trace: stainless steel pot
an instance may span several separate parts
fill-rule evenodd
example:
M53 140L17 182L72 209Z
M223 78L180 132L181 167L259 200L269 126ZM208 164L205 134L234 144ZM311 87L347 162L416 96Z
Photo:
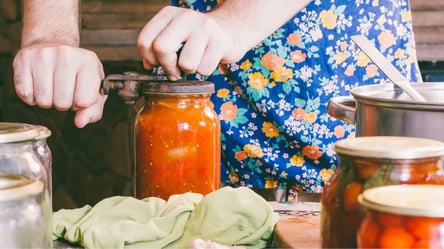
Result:
M444 141L444 82L440 83L425 83L411 84L415 89L426 98L427 103L421 103L414 101L405 93L391 84L370 85L353 88L350 92L351 96L345 96L335 97L329 100L327 111L331 116L352 124L356 124L356 136L372 136L376 135L387 136L404 136L429 138Z

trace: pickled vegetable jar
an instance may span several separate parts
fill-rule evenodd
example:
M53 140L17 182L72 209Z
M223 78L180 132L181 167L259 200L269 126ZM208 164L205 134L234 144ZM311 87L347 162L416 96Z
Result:
M358 229L357 238L358 248L436 248L434 249L444 248L444 186L430 185L400 185L396 186L386 186L374 188L365 191L359 197L359 201L365 209L365 215Z
M362 218L362 209L358 202L358 196L365 190L375 187L386 185L413 184L444 184L444 175L442 167L442 157L444 153L444 143L436 140L422 138L387 136L371 136L346 139L338 141L335 145L335 150L338 156L339 164L332 178L325 185L321 200L321 239L323 248L356 248L356 232Z
M191 192L206 194L218 189L220 184L220 158L221 154L220 131L220 125L218 117L213 109L210 97L214 90L214 83L203 81L191 81L175 82L162 81L158 82L146 82L141 85L141 90L145 98L145 105L136 116L135 127L135 190L137 199L153 196L168 199L170 195Z

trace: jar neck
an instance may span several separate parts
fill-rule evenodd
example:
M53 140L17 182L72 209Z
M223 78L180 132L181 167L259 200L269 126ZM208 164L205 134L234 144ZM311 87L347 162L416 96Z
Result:
M9 151L13 152L14 151L18 152L23 151L32 150L33 146L33 141L22 141L24 142L9 143L1 144L0 142L0 151Z
M188 94L187 95L181 94L145 94L145 100L148 105L175 105L181 107L189 107L210 106L211 103L210 98L211 94L192 94L194 95Z

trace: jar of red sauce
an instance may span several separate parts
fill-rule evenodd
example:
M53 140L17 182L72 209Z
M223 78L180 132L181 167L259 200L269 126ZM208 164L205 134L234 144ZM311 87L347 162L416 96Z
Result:
M358 229L357 238L358 248L436 248L434 249L444 248L444 186L430 185L400 185L396 186L387 186L370 189L363 192L359 197L359 201L365 209L365 215Z
M140 89L145 98L145 105L136 116L135 127L135 192L137 198L156 197L167 199L174 194L181 194L185 192L192 192L206 194L218 189L220 184L220 157L221 153L220 132L220 125L218 117L213 109L210 97L214 90L214 84L206 81L185 81L177 82L161 81L159 82L145 82L141 84Z
M444 184L444 175L442 167L442 157L444 153L444 143L436 140L421 138L389 136L371 136L346 139L336 142L335 149L338 156L338 167L329 182L325 184L321 200L321 239L323 248L357 248L356 233L362 218L362 209L358 202L358 196L365 190L384 185L415 184Z

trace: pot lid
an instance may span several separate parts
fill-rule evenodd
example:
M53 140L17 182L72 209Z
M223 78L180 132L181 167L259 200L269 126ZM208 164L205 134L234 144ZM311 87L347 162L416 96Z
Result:
M427 83L412 83L413 88L419 92L427 101L426 103L415 101L406 93L399 88L390 83L388 84L384 84L368 85L356 87L350 90L351 95L357 100L378 105L396 104L396 106L404 106L407 108L417 108L430 110L430 108L435 109L444 110L444 82L431 82Z
M363 137L349 138L337 141L334 146L334 148L337 154L341 154L353 156L376 158L397 159L410 159L443 156L444 154L444 142L432 139L411 137L391 136L369 136Z
M43 131L39 131L39 130L38 126L23 123L1 122L0 123L0 143L22 142L23 141L32 140L39 136Z
M207 81L158 81L156 82L143 82L141 85L141 90L143 94L198 94L213 93L215 90L214 83Z
M366 190L358 197L359 202L365 207L379 211L393 213L402 215L436 217L444 217L444 185L424 185L420 184L418 185L396 185L377 187Z

